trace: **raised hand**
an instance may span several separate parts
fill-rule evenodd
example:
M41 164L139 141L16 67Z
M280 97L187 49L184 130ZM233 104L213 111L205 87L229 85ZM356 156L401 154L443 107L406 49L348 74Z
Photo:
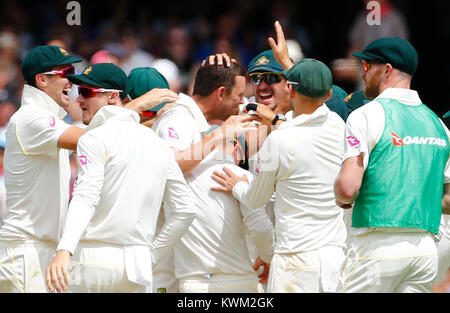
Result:
M283 30L279 22L277 20L274 25L276 33L277 41L276 41L271 37L268 38L268 42L272 50L273 50L274 56L278 63L280 63L282 67L286 70L292 67L294 64L290 58L286 41Z

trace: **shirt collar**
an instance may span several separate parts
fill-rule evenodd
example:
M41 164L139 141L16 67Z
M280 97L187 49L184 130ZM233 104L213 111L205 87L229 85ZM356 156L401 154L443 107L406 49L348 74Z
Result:
M206 119L203 113L200 109L197 104L193 99L193 98L189 96L182 93L179 94L179 100L174 104L183 106L188 109L191 114L198 124L201 132L203 133L208 131L209 130L211 126Z
M419 96L418 95L417 91L409 89L401 88L388 88L385 90L379 95L374 99L381 98L388 98L396 100L406 105L416 106L422 104L422 102Z
M21 105L35 104L39 106L44 109L49 111L56 115L58 118L63 119L68 113L60 106L47 94L41 90L25 83L22 94Z
M319 107L311 114L302 114L298 116L297 116L291 120L283 123L277 128L280 129L292 126L299 126L314 123L320 123L326 120L328 115L330 111L327 106L324 104Z
M98 110L86 128L86 131L88 131L98 127L104 124L109 120L119 120L139 123L140 119L138 113L129 109L117 106L111 105L106 105Z

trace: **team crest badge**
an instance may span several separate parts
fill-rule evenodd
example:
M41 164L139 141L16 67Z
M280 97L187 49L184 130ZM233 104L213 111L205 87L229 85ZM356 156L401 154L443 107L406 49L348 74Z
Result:
M65 49L61 48L59 48L61 53L65 56L68 56L69 54Z
M255 63L255 65L265 65L269 63L271 61L265 56L263 56L259 58Z
M86 68L83 72L84 76L85 75L89 74L92 70L92 66L90 66Z

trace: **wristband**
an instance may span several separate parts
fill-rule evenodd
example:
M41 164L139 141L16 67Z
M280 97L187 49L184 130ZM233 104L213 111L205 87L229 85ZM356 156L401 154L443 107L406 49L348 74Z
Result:
M257 111L257 104L255 103L248 103L246 106L246 110L249 111Z
M280 118L281 117L277 114L278 115L275 115L274 119L272 121L272 125L276 125L276 123Z

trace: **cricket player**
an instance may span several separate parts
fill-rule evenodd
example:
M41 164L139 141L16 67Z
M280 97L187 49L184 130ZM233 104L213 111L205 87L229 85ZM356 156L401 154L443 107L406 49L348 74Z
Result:
M352 240L340 275L342 292L430 292L439 265L434 234L438 234L442 212L448 209L448 203L450 177L449 166L449 132L443 123L421 100L417 92L411 89L411 81L418 64L418 53L407 40L391 37L385 37L373 41L362 52L352 53L363 61L362 77L365 83L364 97L375 99L350 113L345 132L345 154L340 172L335 183L335 193L337 202L344 210L353 207L352 220Z
M89 65L81 75L70 75L69 80L79 85L78 101L83 112L82 121L88 125L86 134L79 139L77 150L79 165L78 178L70 205L62 237L58 245L56 255L46 270L47 285L50 291L95 292L143 292L152 288L152 261L156 263L170 251L192 222L195 216L192 206L192 195L169 147L148 128L139 124L138 113L123 108L123 100L127 95L128 81L124 71L110 63ZM162 201L169 203L173 209L158 236L154 238L156 223ZM71 256L73 261L69 272Z

